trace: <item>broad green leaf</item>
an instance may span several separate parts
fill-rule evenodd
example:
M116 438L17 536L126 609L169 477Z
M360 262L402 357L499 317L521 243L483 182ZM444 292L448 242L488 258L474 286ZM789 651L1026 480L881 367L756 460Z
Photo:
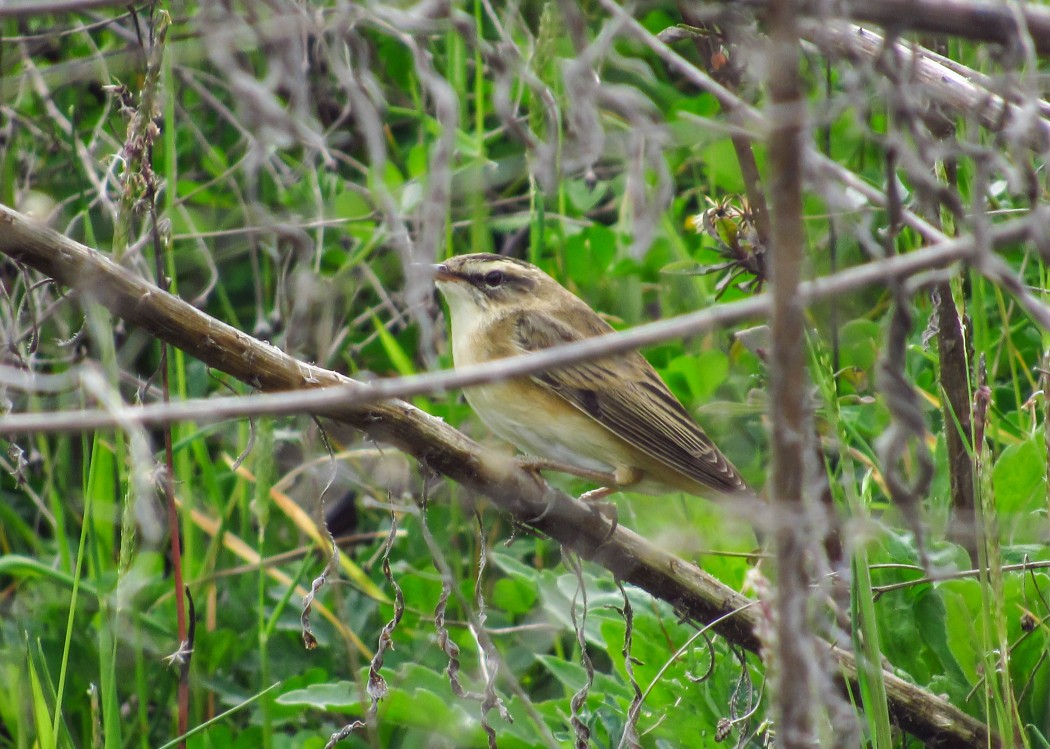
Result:
M355 220L369 217L374 213L374 207L356 190L347 189L335 197L330 203L330 209L334 216L343 219Z
M839 345L840 369L854 367L864 371L870 371L874 365L879 354L879 342L882 338L881 326L875 321L864 319L855 319L847 322L843 325L839 333Z
M583 180L568 180L564 187L566 194L573 206L580 214L585 213L593 208L608 194L608 185L604 182L597 182L594 188L589 187Z
M491 605L498 607L512 615L520 615L529 611L534 604L538 596L535 586L522 579L504 578L497 581L489 598Z
M948 619L946 609L939 592L931 587L927 587L914 603L914 617L921 637L940 664L945 684L944 689L950 693L955 700L964 700L968 685L968 681L953 653L949 643L949 628L958 625Z
M1006 447L996 461L992 471L996 508L1006 521L1018 520L1032 512L1046 507L1046 455L1041 435L1034 435L1021 443Z
M360 709L359 699L360 691L355 683L347 681L313 684L303 688L291 690L277 697L274 701L282 705L308 707L320 710L350 713Z
M669 363L668 370L681 375L687 382L692 399L698 401L707 401L725 381L729 371L729 358L722 350L711 349L696 355L685 355L677 357Z

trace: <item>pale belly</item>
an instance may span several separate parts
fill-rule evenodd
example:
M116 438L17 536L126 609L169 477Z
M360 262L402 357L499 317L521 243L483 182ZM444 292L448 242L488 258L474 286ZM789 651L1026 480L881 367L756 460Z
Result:
M670 486L696 493L691 481L655 461L644 459L636 450L603 426L556 395L533 383L499 382L465 388L464 394L473 411L491 431L529 455L592 471L635 474L630 480L630 491L656 494L666 492ZM453 325L453 357L458 367L483 361L475 355L490 332L482 329L478 320L466 318L461 314L458 319L463 327L457 330L455 319Z
M616 438L604 428L557 397L533 388L527 388L536 396L525 398L520 396L521 390L506 382L468 388L465 392L466 399L480 419L496 434L530 455L593 471L612 472L615 468L628 462Z

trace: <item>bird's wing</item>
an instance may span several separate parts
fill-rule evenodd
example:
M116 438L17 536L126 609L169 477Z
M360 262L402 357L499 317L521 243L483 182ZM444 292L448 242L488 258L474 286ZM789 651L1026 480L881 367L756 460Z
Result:
M567 366L534 375L533 380L572 405L632 445L677 472L703 485L725 494L745 490L746 485L733 466L721 453L641 354L632 352ZM515 344L525 351L535 351L613 331L600 318L584 314L588 328L582 333L547 313L526 311L517 315L514 324Z

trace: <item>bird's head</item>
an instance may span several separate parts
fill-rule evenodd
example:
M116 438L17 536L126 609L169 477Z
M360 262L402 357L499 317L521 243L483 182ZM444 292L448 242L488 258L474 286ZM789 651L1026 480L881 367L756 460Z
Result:
M524 261L488 253L479 253L453 257L435 267L435 282L447 301L453 321L465 322L480 315L492 316L527 305L542 304L545 300L553 301L568 293L551 277L535 266Z

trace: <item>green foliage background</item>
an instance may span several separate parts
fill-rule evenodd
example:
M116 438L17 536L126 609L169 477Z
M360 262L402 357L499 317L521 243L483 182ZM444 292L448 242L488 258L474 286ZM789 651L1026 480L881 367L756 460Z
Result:
M550 4L454 3L451 19L425 18L418 10L322 3L213 4L173 3L159 72L158 131L151 145L166 270L176 292L214 316L304 359L363 378L451 367L441 310L429 293L412 308L389 216L399 216L418 247L430 240L442 255L505 250L535 262L623 328L748 295L734 285L716 300L719 276L693 272L722 261L714 239L686 227L713 199L740 205L743 184L717 101L687 84L593 3L580 4L586 39L615 34L593 66L612 94L636 96L674 188L671 202L647 213L628 189L636 123L601 108L606 143L595 165L539 183L531 156L497 111L499 91L477 39L516 44L522 63L509 89L517 116L568 155L583 133L571 132L565 67L579 56L568 21ZM333 459L315 423L303 417L173 428L184 572L197 617L190 674L190 727L233 710L189 739L192 747L322 747L330 733L368 711L368 664L399 587L406 606L381 672L389 688L373 724L346 744L400 747L484 746L486 737L479 700L454 696L433 618L445 582L454 588L445 613L467 691L484 692L487 672L514 722L486 713L502 748L571 744L571 699L588 681L581 638L596 675L579 714L595 746L619 746L636 684L647 693L638 722L641 746L714 746L718 721L755 714L734 724L731 741L763 746L770 716L766 668L718 640L694 639L696 627L634 588L622 592L602 569L584 563L578 576L554 543L526 535L484 504L388 449L332 429ZM6 442L0 520L0 747L161 746L175 737L178 671L165 660L178 646L164 512L152 489L163 458L160 436L109 431L82 435L29 434ZM1044 568L913 584L873 594L871 588L921 579L916 542L887 497L874 444L891 420L875 382L891 295L880 287L810 311L815 415L851 557L838 573L850 610L817 617L844 644L864 636L893 670L1031 747L1050 746L1049 581ZM132 185L130 213L121 206L128 124L146 80L150 36L162 22L161 8L0 18L0 199L153 277L149 201ZM972 320L973 359L984 358L993 403L985 461L986 553L990 566L1049 561L1044 404L1040 381L1046 337L1000 288L968 271L953 279L953 292ZM3 366L46 374L97 373L44 391L5 390L6 409L60 412L103 402L157 400L159 348L148 337L9 263L3 266ZM645 355L752 483L762 486L767 468L766 369L760 358L721 332L653 347ZM756 546L745 517L694 497L619 496L619 521L739 589L776 571L747 559ZM885 146L903 137L878 89L849 65L811 57L806 71L816 134L827 132L831 156L873 185L885 183ZM936 349L924 337L930 299L918 292L906 374L923 395L937 471L926 509L929 553L938 570L969 570L967 552L947 539L949 495ZM1003 212L1026 208L1026 192L1013 175L1038 166L959 118L961 142L980 149L954 152L962 203ZM888 217L868 204L842 216L814 190L805 205L811 276L863 261ZM357 507L339 577L322 590L311 618L320 647L303 649L298 590L322 572L328 550L309 536L321 502ZM174 399L251 391L172 351L170 361ZM825 731L885 746L886 714L876 705L853 721L828 716ZM457 393L414 401L480 440L491 441ZM1044 264L1019 246L1005 255L1038 296L1047 287ZM437 237L418 234L446 168L450 195ZM993 75L1001 62L975 44L950 43L949 56ZM636 18L654 34L680 22L674 3L649 3ZM454 96L458 126L451 134L438 116L428 65ZM562 120L546 120L539 86L548 86ZM369 118L350 78L367 89L378 112ZM907 204L918 203L907 167L899 172ZM658 163L641 172L651 194L660 186ZM578 494L587 484L555 475L551 480ZM907 230L895 242L900 253L920 244ZM486 656L475 633L482 624L495 646ZM633 611L629 656L625 656L626 602ZM449 134L453 153L444 167L436 155ZM401 529L383 552L393 513ZM635 244L644 223L652 242ZM759 86L743 95L764 104Z

